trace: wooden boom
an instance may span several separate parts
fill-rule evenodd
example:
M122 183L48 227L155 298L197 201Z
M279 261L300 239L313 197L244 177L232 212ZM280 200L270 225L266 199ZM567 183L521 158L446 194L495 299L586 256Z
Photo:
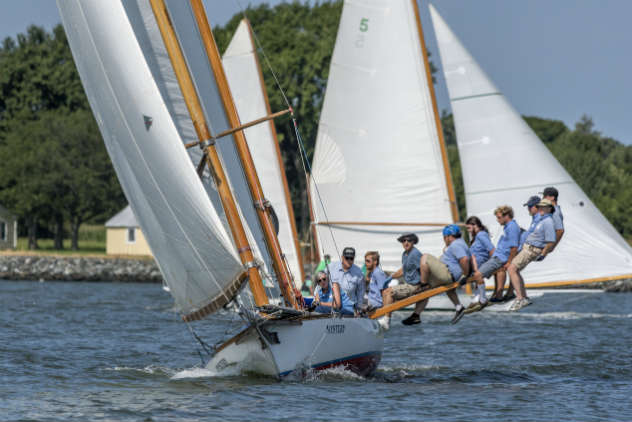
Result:
M368 316L372 319L376 319L388 313L395 311L412 304L459 287L459 281L447 285L434 288L395 302L378 309Z

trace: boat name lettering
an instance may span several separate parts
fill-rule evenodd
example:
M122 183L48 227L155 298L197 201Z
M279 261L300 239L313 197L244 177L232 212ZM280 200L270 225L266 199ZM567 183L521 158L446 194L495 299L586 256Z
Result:
M345 330L345 325L343 324L334 324L330 325L327 325L326 328L328 334L343 334Z

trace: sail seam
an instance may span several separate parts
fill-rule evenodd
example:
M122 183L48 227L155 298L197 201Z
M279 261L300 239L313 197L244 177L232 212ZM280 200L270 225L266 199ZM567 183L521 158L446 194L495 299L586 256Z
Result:
M453 102L470 99L491 96L502 96L503 94L499 92L490 92L492 93L487 93L460 97L450 98L450 101Z
M539 184L535 185L530 185L518 186L510 188L499 188L486 190L471 192L467 193L467 195L475 195L494 192L499 192L512 191L529 188L542 188L543 184ZM554 182L546 183L549 185L559 185L574 184L574 181L566 181L564 182Z

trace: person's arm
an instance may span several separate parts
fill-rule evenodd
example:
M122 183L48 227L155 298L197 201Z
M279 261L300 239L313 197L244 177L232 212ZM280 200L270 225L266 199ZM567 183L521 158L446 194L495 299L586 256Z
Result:
M544 259L548 253L549 253L553 250L555 246L555 242L550 242L548 243L547 243L540 254L539 258L538 256L538 261L540 261Z
M470 274L470 261L468 257L469 256L464 256L458 260L461 267L463 275L467 276L468 275Z
M397 271L392 274L391 277L392 279L396 279L402 277L403 273L403 267L400 267Z
M556 236L556 240L553 244L550 251L549 252L554 250L557 245L560 241L563 236L564 232L564 229L557 229L559 230L555 230Z
M471 264L474 272L478 271L478 266L476 258L474 255L471 255Z
M341 298L340 287L338 283L332 283L331 289L332 287L333 296L332 298L333 300L331 304L333 310L340 310L342 307Z

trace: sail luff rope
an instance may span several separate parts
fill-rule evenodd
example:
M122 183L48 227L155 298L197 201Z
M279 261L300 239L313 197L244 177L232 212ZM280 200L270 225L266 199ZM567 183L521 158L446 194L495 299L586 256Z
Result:
M279 91L281 94L287 107L291 109L290 113L293 123L295 135L296 136L304 172L308 178L312 180L316 189L317 196L326 219L328 220L325 206L319 191L317 183L311 172L311 168L307 154L302 141L294 113L293 109L277 76L266 54L262 44L259 39L255 30L252 27L252 32L257 48L261 53L264 59L266 66L271 73ZM340 252L332 228L328 227L336 252L337 256L340 256ZM235 0L244 18L249 20L245 10L239 0ZM320 244L322 253L324 257L324 247Z

